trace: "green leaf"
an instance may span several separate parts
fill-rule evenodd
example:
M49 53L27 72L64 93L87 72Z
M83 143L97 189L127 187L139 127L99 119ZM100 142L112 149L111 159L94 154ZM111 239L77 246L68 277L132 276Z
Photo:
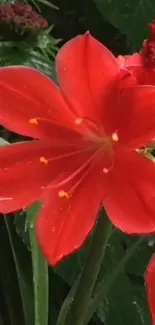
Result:
M59 7L58 7L54 4L50 2L47 0L29 0L30 4L31 4L36 7L36 8L41 14L41 10L40 5L44 5L53 9L58 10L59 10Z
M57 6L46 0L30 0L34 3L32 4L36 4L36 2L38 2L51 8L56 10L60 10L59 9Z
M103 18L109 21L116 27L124 34L126 34L128 41L135 46L136 50L140 48L144 39L147 38L147 24L153 20L155 16L155 4L154 0L136 0L132 1L128 0L94 0L97 7L103 16Z
M148 246L148 238L144 239L139 246L139 248L134 254L131 259L134 259L132 265L132 273L131 270L131 265L129 261L120 275L111 287L106 298L104 297L98 312L98 316L103 320L106 319L106 325L110 325L114 323L117 325L128 325L129 323L129 316L126 311L127 310L133 315L131 319L130 324L143 325L149 325L148 319L149 319L146 302L144 298L145 297L145 293L142 276L148 262L152 254L153 248ZM126 254L126 250L130 248L133 244L137 242L137 237L129 237L123 234L118 231L114 230L107 246L104 262L101 266L100 273L98 279L98 285L101 280L106 280ZM55 268L55 270L68 284L72 285L82 268L83 261L88 249L90 238L82 249ZM141 292L137 292L136 299L134 289L136 282L141 283ZM139 257L141 260L144 253L145 252L144 260L139 267L138 279L136 276L137 274L137 268L139 261ZM143 308L145 309L145 316L146 322L142 322L142 318L139 311ZM113 322L115 318L117 321ZM122 311L120 310L122 305Z
M32 51L27 61L25 61L25 65L33 67L48 75L55 83L56 81L56 76L55 67L55 63L51 61L44 55L43 54L36 51Z
M148 263L151 256L154 252L154 247L150 246L148 241L147 241L143 243L142 243L135 253L133 255L129 261L126 266L126 272L129 274L137 276L142 277L145 272L146 268L146 266ZM131 240L128 239L127 242L127 247L129 247L131 243Z
M25 211L22 211L18 213L17 212L14 218L14 222L16 229L17 234L18 234L23 242L26 246L29 251L31 250L30 247L30 240L28 228L27 222L27 218L26 213Z
M7 216L5 218L5 222L8 234L11 247L14 260L16 269L19 286L21 297L24 314L25 322L26 325L33 325L34 321L33 295L32 274L31 262L31 258L29 253L26 248L21 241L15 230L14 224L13 221L13 217Z
M36 239L35 231L34 226L36 218L37 215L40 208L40 203L37 202L31 206L27 209L27 222L29 233L32 258L33 272L34 297L35 309L35 325L48 325L48 306L49 294L48 289L49 291L48 284L48 267L47 263L42 255Z
M41 52L31 49L24 48L25 44L24 42L23 45L23 49L17 46L15 42L13 43L8 42L4 44L4 42L0 42L0 66L19 65L23 65L32 67L37 69L49 76L50 78L56 82L56 78L55 67L54 61L51 61L48 57L48 56L42 54Z
M24 320L24 316L22 306L20 293L17 276L16 270L12 253L11 249L8 235L7 230L4 223L3 222L3 218L1 215L0 230L0 288L1 298L2 298L1 302L1 306L3 311L5 323L10 325L25 324Z
M109 325L111 324L122 325L129 325L133 324L138 325L150 325L149 315L146 311L146 306L144 303L144 290L139 291L134 288L131 284L128 278L125 274L120 274L119 278L115 282L108 294L100 306L98 313L102 321Z
M72 256L65 260L53 269L70 285L72 285L76 279L78 275L82 269L84 261L88 251L91 241L91 237L90 237L85 244L82 249L72 255ZM103 275L109 274L109 271L113 269L113 268L120 260L123 257L124 251L121 241L120 237L120 233L116 231L113 231L113 233L109 240L108 245L106 249L105 262L101 267L101 270L99 275L99 279L103 277Z

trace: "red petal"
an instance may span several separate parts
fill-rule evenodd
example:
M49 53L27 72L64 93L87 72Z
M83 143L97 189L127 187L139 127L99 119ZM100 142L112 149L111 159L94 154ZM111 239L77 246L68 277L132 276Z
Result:
M41 193L47 185L48 186L55 178L60 177L61 181L80 168L83 163L89 159L91 152L81 150L67 146L62 146L60 142L53 142L55 143L40 141L38 140L24 143L11 145L0 148L0 212L6 213L17 210L32 203L33 202L38 199Z
M42 187L47 185L50 180L50 171L49 167L45 168L44 164L40 162L40 157L49 155L49 144L39 141L33 141L25 143L10 145L4 147L0 147L0 208L0 212L6 213L20 209L30 204L35 201L39 198L42 191Z
M134 149L138 148L144 145L148 142L155 137L155 86L138 86L124 89L120 94L117 104L117 110L115 107L115 114L113 108L113 115L111 118L111 129L118 132L119 140L120 138L120 143Z
M151 85L155 86L155 70L147 68L141 67L136 67L134 68L130 68L130 71L133 73L137 80L139 84L144 85Z
M152 325L155 325L155 256L153 256L148 266L147 271L145 275L145 281L147 292L149 306L152 318Z
M101 199L101 194L103 191L100 179L96 171L90 173L87 177L76 189L72 196L68 199L58 197L58 191L50 190L44 194L43 201L44 207L43 207L37 220L36 226L37 236L42 250L49 264L55 265L58 262L64 257L71 253L82 245L86 237L93 227L96 219Z
M71 117L71 113L62 96L60 91L52 81L47 77L38 71L34 69L26 67L15 66L13 67L6 67L0 69L0 123L4 126L15 132L32 137L36 138L40 138L40 135L36 131L32 124L29 123L29 120L36 117L51 118L59 120L62 123L68 124Z
M132 72L132 73L136 78L139 84L144 85L155 85L155 71L154 69L150 69L144 66L144 62L142 57L140 54L136 53L132 54L134 55L123 56L119 56L117 59L117 63L118 62L121 68L123 68L127 69Z
M141 67L143 66L143 62L142 57L140 54L136 53L132 54L134 55L129 55L121 56L121 55L117 57L117 61L120 66L121 69L128 69L137 67Z
M93 119L101 118L104 107L104 101L112 81L114 81L119 71L118 65L114 57L111 52L88 33L83 36L78 36L64 45L57 55L56 62L59 84L69 105L73 108L79 117L85 117Z
M88 143L88 141L84 141L82 132L84 132L85 128L80 128L79 130L79 126L75 124L72 128L68 128L69 126L68 124L66 127L58 123L55 120L47 119L36 117L35 122L36 120L36 123L32 123L34 129L34 133L39 135L40 139L45 139L50 140L52 141L52 145L54 145L55 140L56 141L55 145L61 144L61 146L66 144L70 146L73 145L79 147L85 146L86 148L86 143ZM81 131L81 134L79 134L79 131Z
M103 200L103 204L105 208L110 219L115 226L124 232L131 234L145 234L150 233L155 231L155 164L148 159L135 152L126 152L119 157L115 162L115 166L107 175L107 182L106 187L107 194Z

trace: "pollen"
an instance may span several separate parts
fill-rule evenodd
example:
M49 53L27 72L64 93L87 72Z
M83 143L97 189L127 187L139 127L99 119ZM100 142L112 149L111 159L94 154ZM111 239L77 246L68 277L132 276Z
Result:
M115 132L112 134L112 139L114 142L118 142L119 140L118 134Z
M110 173L109 172L109 169L105 168L103 168L103 172L106 174Z
M58 195L60 198L64 198L69 199L70 197L70 195L66 192L64 190L60 190L58 193Z
M77 125L81 125L83 123L83 119L82 118L79 118L75 119L75 124Z
M44 157L40 157L40 162L45 164L46 166L48 164L48 160Z
M33 118L29 120L30 125L31 124L38 125L39 124L36 118Z

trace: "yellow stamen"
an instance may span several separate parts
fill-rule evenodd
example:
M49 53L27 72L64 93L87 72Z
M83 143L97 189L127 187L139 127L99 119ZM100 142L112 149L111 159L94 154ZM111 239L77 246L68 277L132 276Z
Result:
M58 193L58 195L60 198L64 198L69 199L70 197L68 193L62 190L61 189Z
M103 168L103 172L106 174L110 171L106 168Z
M45 164L46 166L48 164L48 160L44 157L40 157L40 162Z
M118 142L119 140L118 134L115 132L112 134L112 139L114 142Z
M39 124L36 118L33 118L29 120L30 125L31 124L38 125Z
M83 119L81 118L77 118L75 121L76 126L77 125L81 125L83 121Z

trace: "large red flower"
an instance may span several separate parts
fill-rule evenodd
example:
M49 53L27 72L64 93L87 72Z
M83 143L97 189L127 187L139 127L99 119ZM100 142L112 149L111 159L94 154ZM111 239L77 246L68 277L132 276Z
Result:
M145 281L147 292L148 302L152 318L152 325L155 325L155 255L154 255L151 260L148 266L147 271L145 277Z
M1 124L13 131L37 139L25 143L15 144L0 148L0 211L4 213L17 210L30 204L40 198L43 203L36 225L37 236L42 249L49 263L54 264L80 246L94 225L100 204L103 204L113 224L124 232L131 233L149 233L155 231L155 165L135 150L155 137L155 86L138 86L135 78L127 71L122 69L110 51L87 33L83 36L78 36L61 48L56 60L56 67L60 89L48 78L34 69L23 67L6 67L0 69L0 120Z
M148 84L151 85L155 85L155 22L153 22L149 24L149 38L146 40L144 40L142 48L140 52L141 53L135 53L132 55L119 56L117 60L120 65L121 68L127 69L132 72L132 73L136 78L139 84L144 85Z

